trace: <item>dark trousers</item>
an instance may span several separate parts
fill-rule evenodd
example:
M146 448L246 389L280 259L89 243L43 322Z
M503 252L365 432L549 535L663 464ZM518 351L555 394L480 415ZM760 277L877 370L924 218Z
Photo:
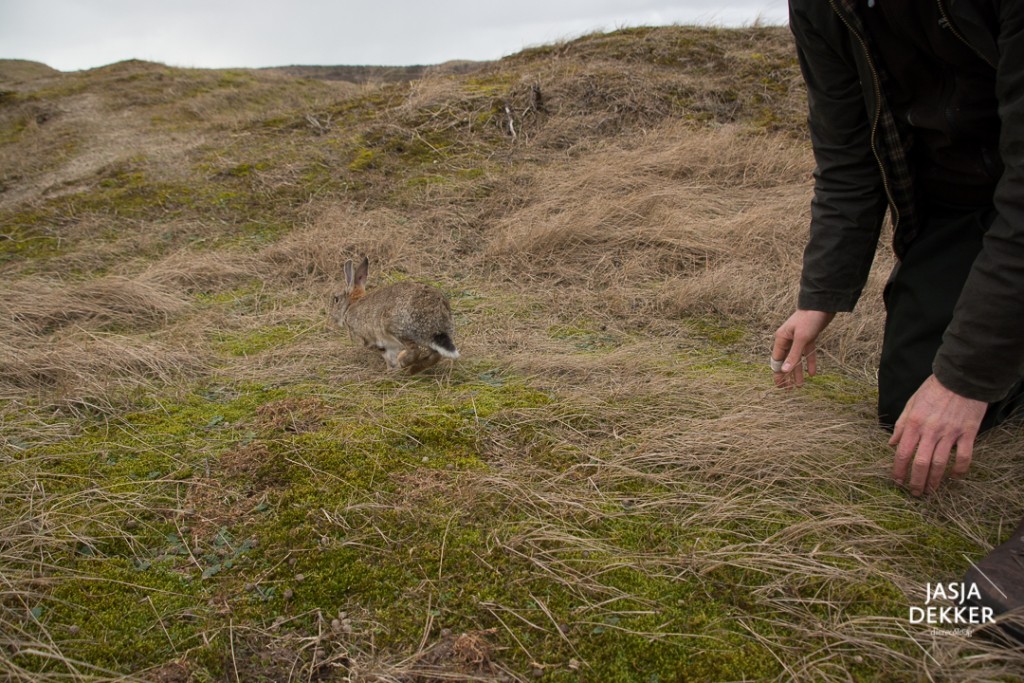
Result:
M879 420L881 425L891 430L911 397L932 373L932 364L968 274L982 246L982 238L996 215L993 207L970 208L932 204L927 207L922 229L893 271L883 293L887 314L879 372ZM981 429L991 428L1006 418L1022 401L1023 384L1019 383L1005 400L990 405Z

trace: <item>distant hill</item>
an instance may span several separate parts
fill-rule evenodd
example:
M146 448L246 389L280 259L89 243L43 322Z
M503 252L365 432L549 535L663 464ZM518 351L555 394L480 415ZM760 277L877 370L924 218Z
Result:
M43 63L28 60L14 59L0 59L0 83L7 82L21 82L58 75L59 71Z
M283 74L295 77L335 81L345 81L358 84L376 83L380 84L406 82L419 79L427 73L439 72L451 75L461 75L478 70L488 62L462 61L451 61L440 65L380 66L367 65L361 66L320 66L296 65L259 69L265 72Z
M489 62L456 60L437 65L382 66L378 65L293 65L256 69L252 71L329 81L341 81L359 84L383 84L409 82L420 78L427 74L463 75L480 69ZM0 59L0 83L19 83L59 75L63 73L41 62L17 59ZM127 60L121 63L135 63L139 60Z

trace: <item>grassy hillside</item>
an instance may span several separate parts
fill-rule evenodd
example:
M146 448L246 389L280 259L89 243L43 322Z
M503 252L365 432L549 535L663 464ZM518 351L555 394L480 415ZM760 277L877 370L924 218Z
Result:
M33 80L59 76L60 72L47 65L29 60L11 59L0 59L0 82L26 83Z
M313 66L299 65L263 68L260 72L280 74L301 78L307 78L349 82L362 85L404 82L420 79L429 73L469 74L485 64L480 62L458 60L438 65L415 65L399 67L391 66Z
M789 35L782 28L675 28L626 30L533 49L472 70L435 69L412 81L361 85L258 71L186 70L133 61L79 73L0 78L0 673L14 681L505 681L970 680L1012 678L1024 656L908 621L909 607L923 605L926 582L958 581L967 563L1001 541L1024 510L1017 427L983 438L970 476L924 501L913 500L887 480L890 449L872 421L881 287L892 261L884 247L858 313L837 319L824 343L823 373L798 392L774 391L766 365L772 330L792 308L808 216L812 161L803 125L806 105ZM451 298L462 359L413 378L394 373L327 323L328 301L340 289L343 262L368 253L372 285L410 279L437 285Z

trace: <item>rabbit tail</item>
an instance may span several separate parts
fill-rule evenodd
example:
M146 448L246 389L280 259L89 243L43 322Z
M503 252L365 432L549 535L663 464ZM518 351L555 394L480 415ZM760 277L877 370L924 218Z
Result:
M453 341L448 333L436 333L432 338L428 346L443 356L452 359L458 359L460 354Z

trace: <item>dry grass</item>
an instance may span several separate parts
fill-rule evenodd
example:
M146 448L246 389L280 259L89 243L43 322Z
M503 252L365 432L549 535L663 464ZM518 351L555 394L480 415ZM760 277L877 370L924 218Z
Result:
M168 384L196 374L205 365L202 357L179 340L163 339L159 332L187 310L187 304L180 294L163 289L154 283L117 276L110 276L85 282L61 283L42 278L26 278L11 284L1 305L4 323L0 325L5 343L0 350L0 396L13 400L41 397L46 404L55 401L68 405L106 405L106 398L122 390Z
M53 253L10 252L0 264L0 510L0 668L10 680L328 680L369 681L522 680L666 680L668 674L711 680L1012 680L1024 667L1022 653L908 623L907 608L923 603L925 582L958 580L966 562L1001 540L1023 511L1017 425L982 439L971 475L924 501L913 500L886 479L891 453L873 421L874 372L881 332L880 290L892 259L883 246L858 312L837 320L823 344L825 374L797 393L776 392L764 365L772 330L793 307L808 214L812 158L801 131L802 95L786 32L767 28L738 32L679 28L629 31L532 50L463 75L434 71L412 85L359 88L301 85L285 77L179 71L133 62L82 76L72 93L35 80L11 117L26 116L28 103L61 111L66 131L28 127L0 146L4 159L27 158L69 134L85 141L64 159L19 166L5 178L0 213L61 242ZM452 297L463 360L416 379L386 375L381 361L328 329L325 312L346 258L368 253L374 282L411 278L439 284ZM99 651L71 615L121 589L149 615L129 649L145 650L146 666L135 671L80 656ZM109 164L144 169L146 183L176 178L202 191L202 201L120 210L74 199L110 184ZM371 586L315 562L320 553L354 553L382 578ZM208 559L249 534L262 539L230 568ZM402 570L412 573L396 598L382 601L377 591ZM373 480L335 458L373 453ZM152 557L168 534L183 540L173 553ZM167 563L162 585L137 565ZM543 111L530 98L536 83L545 97Z

